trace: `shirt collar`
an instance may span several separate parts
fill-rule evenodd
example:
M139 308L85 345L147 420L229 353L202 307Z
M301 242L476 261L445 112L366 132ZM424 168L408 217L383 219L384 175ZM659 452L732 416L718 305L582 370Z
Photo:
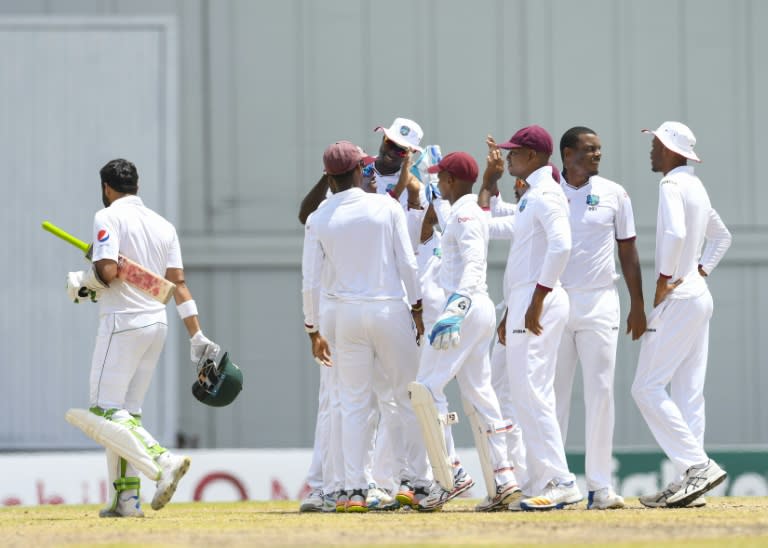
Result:
M130 195L125 195L119 198L110 204L110 206L118 205L122 206L123 205L143 205L143 201L141 199L138 195L132 195L128 194Z
M552 167L549 165L545 165L531 173L526 179L526 181L532 189L538 186L543 182L546 183L552 183L557 184L554 180L552 176Z
M676 174L683 174L694 175L694 167L689 165L683 165L675 168L667 173L664 177Z

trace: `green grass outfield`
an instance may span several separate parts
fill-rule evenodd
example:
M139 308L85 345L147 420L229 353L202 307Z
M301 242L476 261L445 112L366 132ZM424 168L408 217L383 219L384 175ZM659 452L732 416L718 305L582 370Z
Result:
M187 503L170 505L158 513L146 508L145 519L103 519L98 517L98 505L10 507L0 509L0 546L20 546L38 548L53 546L218 546L222 548L233 546L394 546L398 547L567 545L716 547L723 546L768 547L768 497L710 498L707 506L699 509L643 509L635 499L628 499L628 509L607 511L586 511L583 504L567 510L535 513L476 513L471 510L476 501L463 499L449 503L442 512L427 514L410 511L358 514L298 514L298 502Z

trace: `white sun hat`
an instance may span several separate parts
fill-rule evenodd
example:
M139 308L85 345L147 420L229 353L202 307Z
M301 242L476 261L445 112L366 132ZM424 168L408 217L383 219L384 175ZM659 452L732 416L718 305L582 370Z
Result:
M373 131L383 131L386 137L402 148L421 152L424 149L420 146L420 142L423 137L423 130L415 121L404 118L396 118L390 127L377 126Z
M658 138L666 148L686 158L699 162L702 162L694 151L694 147L696 143L696 139L693 133L688 126L679 122L671 121L666 121L660 125L658 129L654 130L643 129L642 132L652 134Z

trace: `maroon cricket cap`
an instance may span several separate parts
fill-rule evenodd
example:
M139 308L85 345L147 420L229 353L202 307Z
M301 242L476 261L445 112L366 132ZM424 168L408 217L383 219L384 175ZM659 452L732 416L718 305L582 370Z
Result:
M478 165L472 156L464 152L453 152L444 156L439 163L428 168L428 172L434 174L442 171L446 171L461 181L475 182L478 176Z
M545 153L551 156L553 149L553 142L549 133L543 128L537 125L530 125L519 130L506 142L497 145L501 149L523 148L521 147L529 148L535 151Z
M372 163L374 158L365 154L363 150L349 141L339 141L326 148L323 155L323 160L325 172L330 175L338 175L346 173L352 170L362 161L364 165Z

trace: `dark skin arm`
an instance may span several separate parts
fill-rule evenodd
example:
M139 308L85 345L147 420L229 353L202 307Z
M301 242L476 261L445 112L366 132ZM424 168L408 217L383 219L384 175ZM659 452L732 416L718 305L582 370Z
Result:
M505 308L504 314L497 328L497 332L499 343L506 346L506 327L507 315L508 309Z
M314 186L310 190L304 198L301 203L298 217L302 225L304 225L309 215L316 210L319 205L325 198L329 188L329 184L327 175L323 174Z
M490 200L492 196L499 195L498 182L503 175L504 171L504 161L502 157L501 152L492 136L489 135L486 140L489 150L486 168L483 174L482 186L478 194L478 205L483 208L490 208Z
M618 254L621 267L630 297L630 310L627 319L627 329L626 333L631 333L632 340L637 340L646 331L647 323L644 308L644 301L643 297L641 272L638 253L636 247L635 238L630 240L618 241Z
M530 304L525 315L525 328L537 336L541 334L543 330L540 321L543 310L543 306L544 300L549 291L537 285L532 296Z
M318 332L309 334L313 356L318 363L328 367L332 367L332 363L329 344L325 338Z

